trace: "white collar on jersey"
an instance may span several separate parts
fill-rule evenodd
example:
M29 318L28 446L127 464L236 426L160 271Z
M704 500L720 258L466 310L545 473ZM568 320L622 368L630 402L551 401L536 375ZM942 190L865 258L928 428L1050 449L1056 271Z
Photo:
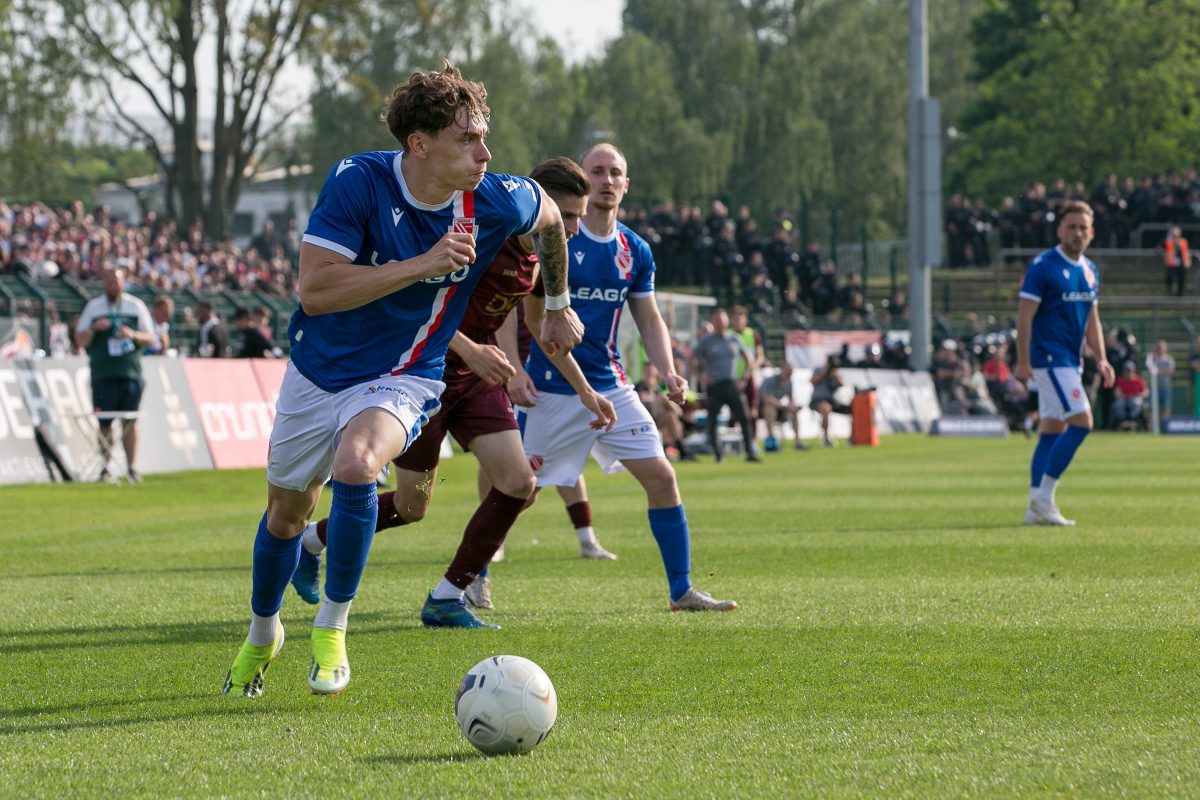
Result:
M584 224L582 220L579 220L578 227L580 233L582 233L585 237L597 242L610 242L615 240L617 236L617 229L615 225L612 233L603 237L597 235L590 231Z
M1086 260L1082 253L1081 254L1078 260L1071 259L1062 249L1061 245L1056 245L1054 248L1064 260L1076 266L1083 267L1086 265Z
M414 197L408 188L401 169L401 160L404 154L401 150L393 159L393 171L398 184L405 199L412 206L420 210L433 211L438 211L453 205L462 194L461 190L457 190L443 203L434 205L421 202Z

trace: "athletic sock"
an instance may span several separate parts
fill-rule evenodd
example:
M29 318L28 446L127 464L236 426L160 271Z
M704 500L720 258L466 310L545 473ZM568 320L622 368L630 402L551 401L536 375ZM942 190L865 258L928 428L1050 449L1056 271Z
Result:
M316 628L321 628L346 631L349 611L352 601L337 602L324 598L312 625Z
M592 524L592 518L589 501L585 498L569 504L565 507L571 522L573 528L577 530L581 528L589 528Z
M1081 426L1069 425L1055 443L1047 459L1046 468L1039 491L1042 497L1048 501L1053 503L1054 491L1054 486L1070 464L1077 450L1091 430Z
M406 525L408 521L399 515L395 508L394 501L395 491L378 494L375 533L385 529ZM307 527L305 533L305 547L310 553L318 554L323 550L327 542L328 518L309 524L313 532L312 538L319 542L319 546L315 544L309 544Z
M1058 480L1047 474L1043 476L1040 486L1035 495L1036 498L1052 505L1056 502L1055 494Z
M432 591L431 594L432 599L441 601L446 600L459 599L463 597L464 590L454 585L450 581L443 577Z
M479 507L465 528L460 545L455 556L445 574L444 579L459 589L466 589L488 565L527 502L527 498L513 497L493 488L481 502Z
M253 646L264 646L273 644L276 638L279 625L279 615L277 611L274 615L264 616L252 613L252 617L248 639Z
M329 521L326 566L325 597L329 601L343 603L353 599L357 591L374 535L377 516L376 509L378 501L376 485L373 481L365 484L347 484L335 480L332 484L333 500Z
M566 506L566 510L577 535L580 544L598 544L592 525L592 519L589 501L585 498L570 504Z
M1043 476L1046 470L1046 465L1053 448L1061 434L1044 432L1040 434L1032 456L1030 471L1030 483L1031 491L1036 491L1040 485Z
M300 537L285 540L275 537L268 531L264 512L254 541L251 606L253 613L261 617L272 617L278 613L282 605L284 593L299 561L300 551Z
M326 521L322 520L317 522L311 522L307 525L300 538L302 546L306 552L315 555L321 554L325 548L325 537L318 533L319 526Z
M388 492L379 494L376 528L376 532L395 527L406 525L408 521L403 518L396 509L395 502L395 491Z
M676 601L685 594L690 587L690 535L683 504L674 507L648 510L648 517L652 533L658 546L667 575L671 599Z

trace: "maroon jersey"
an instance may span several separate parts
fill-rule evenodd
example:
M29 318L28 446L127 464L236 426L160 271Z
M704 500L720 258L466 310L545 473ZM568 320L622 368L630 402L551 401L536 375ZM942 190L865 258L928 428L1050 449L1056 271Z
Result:
M496 344L495 334L510 312L531 291L537 264L537 255L524 253L513 238L509 238L503 245L487 269L470 297L468 307L459 330L472 341L482 344ZM456 354L451 351L447 353L444 380L448 383L460 381L473 374Z

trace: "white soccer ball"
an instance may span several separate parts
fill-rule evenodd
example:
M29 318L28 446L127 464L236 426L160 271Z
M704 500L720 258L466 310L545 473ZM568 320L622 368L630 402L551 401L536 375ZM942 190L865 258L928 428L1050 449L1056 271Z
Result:
M547 737L557 718L557 699L554 687L546 673L535 663L525 658L511 655L498 655L483 660L469 670L459 685L455 701L455 714L459 726L467 740L481 751L494 754L517 754L529 752Z

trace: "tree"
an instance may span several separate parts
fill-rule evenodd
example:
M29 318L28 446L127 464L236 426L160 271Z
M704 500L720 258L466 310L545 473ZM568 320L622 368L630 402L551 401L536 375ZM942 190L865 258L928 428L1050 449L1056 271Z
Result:
M313 65L318 84L312 100L312 114L298 148L314 166L312 181L315 189L324 182L327 169L349 153L400 147L379 119L391 90L413 71L438 68L445 57L460 68L478 51L492 27L487 0L396 0L384 6L366 1L345 9L323 38L309 42L302 55Z
M283 68L294 63L297 50L317 37L326 15L339 12L350 0L100 0L55 0L66 36L66 45L78 53L92 86L101 93L113 122L133 140L140 141L154 157L165 178L168 213L187 225L201 219L209 236L222 237L248 171L252 170L265 141L302 106L298 101L285 108L276 96ZM202 123L202 76L212 75L212 124ZM127 89L153 109L156 124L146 123L131 111ZM206 169L203 154L205 140L212 145ZM168 132L167 142L162 141L160 127ZM211 43L211 56L204 47Z
M965 141L952 162L951 179L956 187L997 196L1027 182L1057 177L1094 183L1105 173L1153 174L1193 164L1200 130L1200 32L1190 22L1200 14L1200 0L990 0L972 31L978 54L979 98L961 118ZM1018 33L1018 44L1005 46L994 41L993 26L1009 23Z
M61 164L59 146L71 108L68 88L71 75L78 66L73 53L51 34L43 5L27 0L0 0L0 193L17 200L40 199L63 188L58 169Z

